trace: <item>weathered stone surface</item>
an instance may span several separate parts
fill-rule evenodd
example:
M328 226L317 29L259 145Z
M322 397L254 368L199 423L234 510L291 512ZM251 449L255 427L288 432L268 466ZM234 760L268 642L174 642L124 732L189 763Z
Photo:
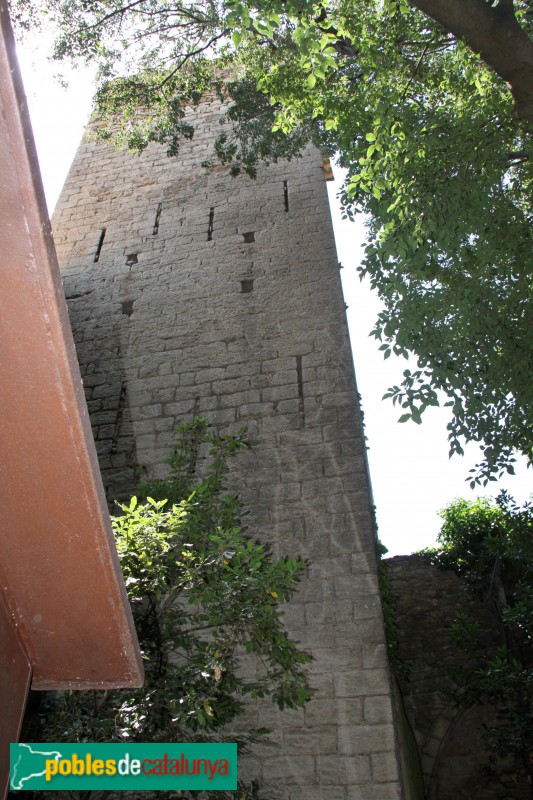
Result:
M178 156L169 160L162 149L152 146L140 157L92 141L81 144L54 217L55 235L82 373L90 402L108 500L124 498L133 490L139 466L155 477L164 474L173 426L203 414L222 434L246 427L252 448L237 457L229 481L251 510L246 522L253 535L270 542L275 553L297 554L310 560L309 570L284 618L291 634L317 656L310 669L315 696L304 711L282 713L268 706L252 712L258 724L273 728L273 739L242 764L243 774L260 779L267 800L342 800L398 797L399 788L391 714L389 676L383 660L384 639L375 563L375 546L365 454L337 261L320 154L310 149L301 159L258 169L258 179L232 178L225 168L201 168L220 129L218 100L207 100L191 115L198 124L193 140L182 144ZM284 181L288 185L289 211L285 210ZM372 763L372 753L390 756Z

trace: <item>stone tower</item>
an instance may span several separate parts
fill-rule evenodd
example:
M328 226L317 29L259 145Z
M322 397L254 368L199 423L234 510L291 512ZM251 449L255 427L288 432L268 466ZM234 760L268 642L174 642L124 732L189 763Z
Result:
M202 168L219 129L220 102L210 98L189 114L197 128L192 142L184 142L177 157L169 159L161 147L152 146L140 156L114 150L106 143L82 142L63 190L54 219L55 237L107 498L121 498L134 489L138 465L154 476L162 473L176 424L201 414L221 432L232 432L245 425L252 448L237 458L235 483L248 510L250 533L272 543L274 551L309 558L310 569L284 616L291 635L315 656L310 668L314 697L303 711L282 713L271 707L253 711L273 734L241 768L261 781L266 800L398 800L401 796L389 678L378 587L373 523L363 436L322 160L317 150L309 149L301 159L260 168L256 179L231 177L225 167Z

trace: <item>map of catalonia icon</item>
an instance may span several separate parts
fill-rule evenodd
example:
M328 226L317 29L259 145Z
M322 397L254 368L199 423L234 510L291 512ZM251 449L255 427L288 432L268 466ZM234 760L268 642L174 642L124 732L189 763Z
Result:
M29 790L146 790L231 790L237 788L237 743L153 744L106 744L20 743L10 745L10 787L12 791Z

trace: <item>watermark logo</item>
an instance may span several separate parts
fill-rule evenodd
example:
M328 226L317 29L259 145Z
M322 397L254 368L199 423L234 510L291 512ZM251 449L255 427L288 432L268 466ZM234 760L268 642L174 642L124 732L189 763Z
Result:
M163 744L67 744L57 743L35 744L20 743L10 745L10 789L15 790L141 790L231 790L237 788L237 747L236 743Z

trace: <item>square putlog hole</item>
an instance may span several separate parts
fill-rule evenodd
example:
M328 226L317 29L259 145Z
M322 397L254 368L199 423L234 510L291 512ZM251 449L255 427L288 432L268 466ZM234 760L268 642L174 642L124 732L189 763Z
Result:
M255 241L255 232L253 231L251 232L247 232L242 234L244 243L251 243Z
M241 293L250 293L253 291L253 287L254 281L251 279L244 279L246 280L241 280Z
M130 266L138 263L138 256L137 252L132 254L128 254L127 256L126 265Z
M133 313L133 305L134 301L133 300L129 300L129 301L122 302L122 314L126 315L130 318Z

